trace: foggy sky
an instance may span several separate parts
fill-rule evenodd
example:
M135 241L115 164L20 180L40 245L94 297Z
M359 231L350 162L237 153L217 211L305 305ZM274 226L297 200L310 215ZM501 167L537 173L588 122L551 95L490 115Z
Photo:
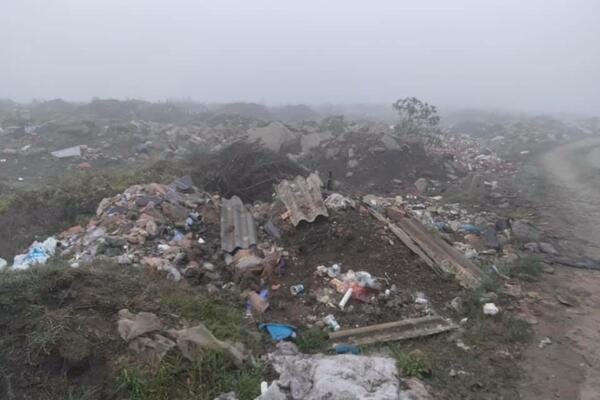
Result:
M70 100L88 100L92 97L159 99L185 98L209 102L252 101L270 104L293 103L390 103L398 97L413 95L442 106L577 112L600 114L600 1L594 0L440 0L436 1L354 0L0 0L0 97L20 100L63 98Z

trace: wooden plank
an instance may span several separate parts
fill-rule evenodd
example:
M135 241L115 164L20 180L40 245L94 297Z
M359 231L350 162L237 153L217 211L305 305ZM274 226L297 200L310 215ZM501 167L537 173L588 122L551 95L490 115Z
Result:
M407 319L385 323L356 328L348 329L330 333L329 336L331 339L335 339L343 337L358 335L389 329L411 327L420 324L433 322L444 321L440 316L427 316L426 317Z
M344 330L330 333L329 338L334 340L338 339L342 339L350 343L361 345L382 342L394 341L429 336L458 328L455 324L445 320L439 316L427 316L425 317L408 319L363 327Z
M454 325L439 325L435 327L416 329L405 332L394 332L386 334L368 336L356 338L357 339L350 341L356 345L364 345L378 343L383 343L393 341L398 341L430 336L449 331L458 328Z
M443 272L429 256L422 251L416 243L412 240L410 236L393 224L390 223L387 218L377 211L370 207L369 206L369 211L375 218L384 223L388 225L389 229L412 251L416 254L430 267L437 273L441 275Z
M458 251L427 230L420 222L415 219L410 217L398 218L395 224L376 210L367 205L369 212L377 219L382 222L387 224L388 228L412 251L416 254L429 266L437 273L454 275L463 286L468 287L475 287L479 285L481 281L481 272L478 267L474 263L467 259Z

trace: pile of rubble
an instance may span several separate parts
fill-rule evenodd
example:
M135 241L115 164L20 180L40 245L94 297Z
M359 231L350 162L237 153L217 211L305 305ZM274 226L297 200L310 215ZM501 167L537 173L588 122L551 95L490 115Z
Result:
M503 220L490 213L471 214L456 204L442 205L435 199L416 194L388 198L368 195L359 200L329 191L323 193L324 184L316 174L284 181L275 186L276 198L273 202L247 205L238 197L225 198L199 190L187 175L167 185L155 184L136 185L113 197L102 200L94 217L86 227L76 226L42 244L34 244L27 253L15 258L15 267L25 268L34 263L44 263L56 252L70 260L72 267L104 258L123 265L141 265L160 272L175 282L185 277L206 286L209 293L236 287L246 308L246 315L276 341L297 337L298 329L293 323L323 329L334 343L350 345L343 352L352 351L352 346L427 336L457 329L457 325L443 314L452 313L451 301L459 291L457 284L445 279L435 279L435 275L452 275L463 287L476 287L482 280L482 270L472 262L482 256L498 256L512 234L538 241L533 227L522 222ZM325 356L304 356L291 352L284 357L271 360L281 373L279 382L266 388L262 398L299 398L303 396L348 393L338 387L349 380L322 380L321 374L337 374L346 362L360 370L369 369L372 362L391 365L384 368L386 384L373 388L356 388L356 393L377 391L371 398L403 398L393 361L346 354L334 362ZM243 351L238 345L222 342L202 326L169 329L155 316L142 313L135 315L125 310L120 313L119 333L138 354L159 358L168 350L177 347L187 358L194 359L189 346L227 349L243 363ZM379 263L361 264L349 254L337 254L345 261L336 263L317 254L308 256L316 261L303 269L299 267L306 256L300 235L304 232L317 237L307 239L312 243L337 237L344 241L357 232L359 223L369 227L359 235L374 235L369 240L369 252L380 256ZM305 363L315 366L301 382L296 382L288 368L304 368ZM411 250L409 266L398 267L398 254L408 250L395 244L397 240ZM408 280L419 276L431 286L414 288ZM493 303L486 303L485 313L499 312ZM435 293L435 300L428 297L427 289ZM362 385L360 380L352 379L353 384ZM447 285L434 290L431 285ZM406 268L414 268L408 275Z

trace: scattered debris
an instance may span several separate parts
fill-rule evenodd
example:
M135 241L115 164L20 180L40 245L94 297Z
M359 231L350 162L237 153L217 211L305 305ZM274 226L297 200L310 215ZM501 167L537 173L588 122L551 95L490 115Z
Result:
M540 342L538 346L541 350L542 349L547 346L551 344L552 344L552 340L548 337L544 337Z

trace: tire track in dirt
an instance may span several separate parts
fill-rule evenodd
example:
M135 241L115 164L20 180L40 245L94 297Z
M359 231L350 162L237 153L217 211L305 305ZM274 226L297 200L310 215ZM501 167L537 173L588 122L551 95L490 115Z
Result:
M529 306L530 311L539 322L534 328L535 340L524 353L522 364L524 374L520 387L521 398L529 400L545 399L594 400L600 398L600 271L578 270L557 266L555 274L546 276L528 288L537 292L541 300ZM600 160L594 160L599 154L600 139L587 139L559 147L543 156L540 163L545 175L545 183L539 197L541 218L546 223L544 229L547 236L558 238L565 255L584 256L600 259L600 190L595 182L590 181ZM557 301L556 295L573 298L573 307L564 306ZM540 339L550 337L553 343L543 348L539 347Z

